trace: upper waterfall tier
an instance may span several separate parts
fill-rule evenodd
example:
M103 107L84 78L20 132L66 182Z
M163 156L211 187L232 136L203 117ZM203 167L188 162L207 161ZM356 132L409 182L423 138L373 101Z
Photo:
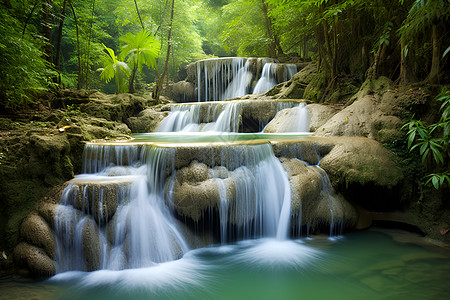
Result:
M182 104L172 105L170 114L161 122L156 130L158 132L177 132L181 131L186 132L261 132L270 121L276 116L278 112L285 109L297 107L292 113L292 118L297 119L294 123L289 118L290 126L284 126L282 132L309 132L309 114L305 103L297 100L281 101L256 100L246 101L240 100L238 101L222 101Z
M278 83L288 80L297 72L297 66L294 64L281 64L277 60L270 58L250 58L234 57L232 58L218 58L202 60L192 63L187 66L187 71L188 75L185 81L174 84L171 97L175 100L181 102L190 102L219 101L242 96L256 92L254 87L258 86L257 93L264 93ZM269 71L264 71L270 63Z

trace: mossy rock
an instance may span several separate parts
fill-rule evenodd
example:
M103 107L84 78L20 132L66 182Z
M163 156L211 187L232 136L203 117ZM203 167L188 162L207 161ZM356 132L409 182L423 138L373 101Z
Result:
M321 101L324 91L326 87L326 81L327 79L324 73L317 73L312 79L307 86L304 92L303 98L304 98L317 103Z

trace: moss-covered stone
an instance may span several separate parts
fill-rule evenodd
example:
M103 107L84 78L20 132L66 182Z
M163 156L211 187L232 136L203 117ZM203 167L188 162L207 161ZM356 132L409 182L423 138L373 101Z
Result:
M317 103L321 101L324 91L326 87L327 79L324 73L317 73L312 79L307 86L304 92L303 98L304 98Z

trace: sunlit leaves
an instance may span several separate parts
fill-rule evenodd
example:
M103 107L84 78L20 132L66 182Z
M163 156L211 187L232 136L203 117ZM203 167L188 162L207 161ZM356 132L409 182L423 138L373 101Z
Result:
M127 92L126 79L130 76L131 71L128 65L124 62L118 60L117 57L112 49L107 47L104 44L103 46L107 54L102 59L104 67L97 70L101 71L100 78L108 83L113 77L115 80L118 92Z
M121 58L127 58L129 63L138 68L139 71L142 72L142 66L146 65L152 68L156 68L156 60L154 60L158 57L160 50L160 43L150 32L145 30L142 30L135 34L128 33L124 36L120 37L120 41L124 43L122 47Z

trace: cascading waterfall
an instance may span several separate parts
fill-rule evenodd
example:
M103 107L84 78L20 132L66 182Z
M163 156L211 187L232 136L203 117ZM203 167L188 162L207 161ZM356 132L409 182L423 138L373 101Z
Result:
M57 264L57 272L72 270L119 269L145 267L179 258L187 251L188 247L171 214L164 203L165 169L173 160L173 149L166 149L155 147L145 147L140 152L140 164L116 166L117 162L132 163L122 158L112 162L109 156L99 155L105 152L104 147L110 148L117 153L134 153L136 149L128 149L122 152L124 146L88 145L84 155L84 161L89 162L88 156L95 152L96 167L92 169L98 173L78 175L65 189L55 215L55 234L57 242L56 260Z
M277 84L276 75L276 69L277 65L272 63L266 63L263 68L261 77L258 81L253 91L253 94L265 93Z
M278 83L289 80L297 71L296 64L280 64L277 60L269 58L258 59L250 58L232 57L234 58L227 58L207 59L196 62L196 78L197 102L218 101L243 96L250 93L263 93L267 91ZM252 87L257 78L260 77L254 88Z
M242 58L235 58L209 59L197 62L197 90L198 102L207 101L218 101L244 95L248 93L248 88L253 76L249 71L249 63Z
M256 237L273 237L281 240L287 238L290 216L290 202L291 196L289 182L287 175L280 162L275 156L270 143L260 145L239 145L221 152L222 166L231 171L234 166L240 166L229 173L229 178L214 177L219 187L220 202L219 211L222 244L229 239L246 239ZM226 194L225 182L231 179L233 183L235 192L230 199Z
M156 132L206 132L210 131L215 132L239 132L239 118L242 108L242 103L236 102L231 102L229 103L215 103L209 106L208 107L208 112L206 116L206 119L202 120L200 106L198 105L180 105L172 106L172 110L168 116L162 121L156 130Z
M260 78L257 82L253 90L253 94L257 94L264 93L268 91L277 84L289 80L297 71L297 66L294 64L284 64L270 63L266 63L263 67L262 73ZM282 70L282 75L278 74L280 67Z
M99 269L107 269L116 270L151 266L157 263L174 260L180 257L189 249L174 219L171 205L167 206L165 200L166 192L170 195L174 184L169 184L169 190L165 191L168 169L175 177L175 148L169 148L152 146L94 145L86 145L83 160L85 164L84 168L88 173L77 176L65 189L55 215L55 234L57 242L56 260L58 272L77 270L89 271ZM220 203L219 211L222 241L233 239L246 239L254 237L273 237L281 240L287 238L290 216L290 190L288 178L280 162L275 156L269 143L257 145L239 145L226 147L218 153L219 157L209 157L213 161L221 161L221 167L228 168L235 192L231 197L226 192L221 177L215 177L220 193Z

